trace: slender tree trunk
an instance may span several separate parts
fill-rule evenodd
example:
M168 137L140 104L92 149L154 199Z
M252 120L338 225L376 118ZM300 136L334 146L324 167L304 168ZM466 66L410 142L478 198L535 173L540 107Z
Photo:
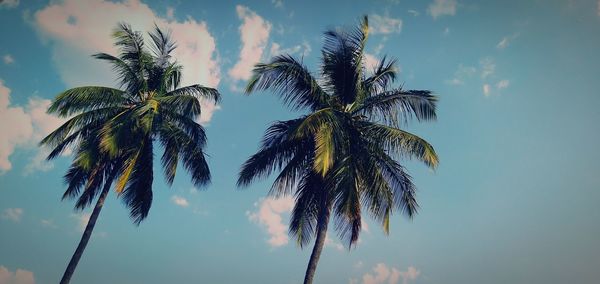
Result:
M311 255L307 268L304 281L304 284L312 284L313 280L321 253L325 243L327 231L328 224L331 210L329 205L321 206L321 211L319 214L319 218L317 222L317 233L315 243Z
M111 185L112 183L112 177L107 180L93 210L79 243L61 279L60 284L68 284L85 249L90 238L98 217L103 206Z

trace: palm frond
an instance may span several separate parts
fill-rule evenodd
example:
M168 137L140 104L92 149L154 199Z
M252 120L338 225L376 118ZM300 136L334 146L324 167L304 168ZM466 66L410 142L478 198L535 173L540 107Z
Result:
M439 163L438 157L432 145L423 139L415 135L397 128L380 124L367 122L363 122L363 130L372 142L381 145L385 149L401 157L415 157L433 169L435 169Z
M122 105L125 103L124 92L120 90L106 87L92 86L85 87L79 87L70 89L58 95L52 102L49 107L47 112L51 114L57 114L61 117L66 117L73 114L107 107L113 107Z
M413 116L418 120L436 120L436 111L437 97L431 94L431 92L426 90L411 90L405 91L401 89L389 91L364 99L364 102L352 113L359 114L364 114L373 119L379 118L392 125L398 126L398 120L399 116L403 118L403 121L407 121Z
M147 216L151 206L153 195L152 191L153 173L153 147L151 138L146 138L141 145L142 148L136 153L136 157L127 165L126 186L123 190L120 195L130 212L130 216L135 224L140 224ZM122 175L118 182L120 184L124 175Z
M179 88L164 94L165 97L174 96L181 96L183 95L192 96L198 99L205 99L212 102L216 103L220 102L221 97L220 93L216 89L197 84L198 85L193 85Z
M248 94L254 91L261 90L271 90L276 93L281 97L285 104L294 110L307 108L313 111L327 106L329 96L322 90L317 81L304 65L289 55L280 55L275 57L267 64L262 63L256 64L253 70L253 74L247 85L245 92Z

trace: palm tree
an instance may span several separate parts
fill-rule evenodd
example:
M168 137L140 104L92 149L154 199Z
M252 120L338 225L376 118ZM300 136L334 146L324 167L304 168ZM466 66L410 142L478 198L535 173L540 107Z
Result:
M207 185L210 181L210 174L203 150L206 143L206 136L203 127L195 121L201 111L199 99L203 98L218 102L221 96L217 90L199 85L180 87L182 67L171 59L171 53L176 47L169 34L162 31L157 27L149 34L152 45L150 49L144 46L143 34L133 31L129 25L122 23L114 30L113 37L119 50L118 56L102 53L94 54L95 58L107 61L111 64L120 81L120 89L95 86L80 87L67 90L57 96L47 111L70 119L42 140L41 144L53 148L47 159L53 159L69 148L74 149L74 159L65 177L68 186L62 199L77 198L75 208L81 210L89 206L98 197L80 242L68 265L60 283L68 283L86 246L110 188L114 182L114 189L130 211L130 216L135 224L139 225L147 216L152 203L153 159L155 142L159 142L163 150L161 161L167 183L172 185L179 162L190 173L192 182L199 187Z
M395 209L413 218L418 208L415 196L415 187L402 165L397 161L401 158L417 158L433 169L438 165L438 158L432 146L422 138L401 129L402 125L414 117L418 120L435 120L436 98L427 90L407 90L390 87L396 76L395 60L382 59L372 73L366 73L364 50L368 35L368 20L365 16L359 26L351 30L336 29L325 32L319 78L315 78L301 62L289 55L276 56L267 64L256 64L245 93L261 90L273 90L292 110L301 110L307 113L296 119L275 122L266 131L259 150L245 162L239 174L238 186L246 186L256 179L265 177L274 172L279 172L268 195L279 197L293 194L295 201L288 232L301 248L316 238L303 283L311 283L325 242L329 221L333 215L336 233L350 249L358 240L362 225L362 209L382 224L385 233L389 233L389 219Z

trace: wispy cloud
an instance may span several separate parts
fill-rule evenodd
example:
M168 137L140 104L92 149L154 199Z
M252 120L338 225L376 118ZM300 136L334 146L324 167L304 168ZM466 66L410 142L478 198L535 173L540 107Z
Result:
M173 195L171 198L171 201L176 205L182 207L188 207L189 205L189 203L187 199L183 197L177 195Z
M383 34L400 33L402 28L402 20L398 18L394 18L387 16L383 16L376 14L371 14L369 17L369 32L373 34Z
M12 55L8 54L5 54L2 58L3 62L7 65L13 64L15 61Z
M471 66L466 66L460 63L457 69L454 74L453 78L449 79L445 81L447 84L454 85L463 85L465 84L465 80L472 77L476 74L477 70L475 67Z
M234 81L247 80L251 77L251 72L254 65L260 61L267 43L272 26L271 23L265 20L260 16L246 6L238 5L236 8L237 14L242 23L239 28L242 45L240 49L239 59L237 63L230 69L228 73Z
M409 8L408 13L415 17L419 16L420 14L417 10L411 9L410 10Z
M7 9L15 8L19 5L20 1L18 0L3 0L1 1L0 2L0 9L6 8Z
M20 222L24 211L22 208L8 208L3 211L2 216L1 214L2 219L10 220L14 222Z
M402 271L394 267L389 267L383 263L378 263L374 268L373 266L372 272L367 273L363 275L362 280L362 284L399 284L397 283L407 284L416 279L421 275L421 272L413 266L409 266L406 271ZM359 282L355 280L350 280L357 284Z
M273 247L279 247L288 244L287 224L283 222L282 215L290 213L294 205L294 201L292 197L288 197L276 199L268 197L270 198L262 199L253 205L257 208L257 211L252 212L248 211L246 214L251 222L258 224L266 230L269 236L268 243Z
M441 16L448 15L448 16L452 16L456 14L457 6L457 1L455 0L434 0L428 7L427 12L435 19L436 19Z
M53 220L49 219L41 219L40 222L41 226L48 228L50 228L55 229L59 227L55 224Z
M35 279L33 273L30 271L22 269L18 269L14 272L9 271L6 267L0 265L0 284L35 284Z
M484 84L482 87L483 94L486 96L489 96L491 93L491 88L489 84Z
M481 79L485 79L495 73L496 65L492 57L486 57L480 60L481 72Z
M496 84L496 88L499 89L504 89L508 87L510 83L510 81L505 79L500 81Z
M505 36L500 40L496 46L499 49L504 49L509 46L511 42L515 40L519 35L520 34L516 33L515 34L507 36Z

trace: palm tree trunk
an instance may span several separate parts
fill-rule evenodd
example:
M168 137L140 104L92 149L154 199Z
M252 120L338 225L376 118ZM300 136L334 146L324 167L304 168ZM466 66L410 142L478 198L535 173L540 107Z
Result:
M112 183L112 176L105 183L102 191L91 214L87 224L80 241L61 279L60 284L68 284L85 249L90 238L98 217L103 206L111 185Z
M326 205L321 207L320 214L319 218L317 222L317 233L315 242L308 265L305 276L304 284L312 284L313 280L321 253L325 243L327 231L328 224L330 215L330 209L328 205Z

